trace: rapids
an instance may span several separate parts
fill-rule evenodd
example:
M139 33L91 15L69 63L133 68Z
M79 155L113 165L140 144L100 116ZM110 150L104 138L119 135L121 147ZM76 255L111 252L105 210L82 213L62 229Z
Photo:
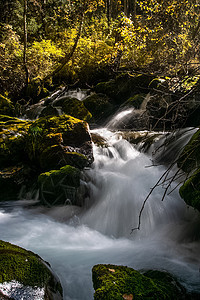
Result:
M61 207L47 208L34 206L34 201L26 200L0 203L0 238L30 250L38 254L45 260L49 262L61 281L64 291L64 300L88 300L93 299L92 275L91 270L93 265L100 263L105 263L126 265L138 269L164 269L177 276L181 283L190 291L200 292L200 235L199 231L200 221L199 213L195 212L192 208L188 208L175 190L162 201L161 200L164 190L162 185L156 188L146 203L141 220L141 229L130 234L132 229L138 226L138 217L143 201L165 170L165 166L149 167L152 165L151 156L139 152L127 141L121 138L120 135L104 129L94 131L105 138L106 147L98 147L94 145L94 154L95 160L92 168L84 171L84 179L82 185L87 187L90 192L82 209L68 205Z

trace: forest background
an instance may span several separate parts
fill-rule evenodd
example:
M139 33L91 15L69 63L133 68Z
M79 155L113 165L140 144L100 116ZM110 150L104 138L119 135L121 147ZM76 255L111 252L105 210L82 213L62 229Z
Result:
M199 81L199 72L200 6L199 1L195 0L182 1L178 0L123 0L90 1L80 0L8 0L0 2L0 89L3 96L16 99L22 97L24 91L29 83L37 79L44 83L49 90L62 83L72 84L78 80L80 84L94 85L100 81L109 79L115 72L141 72L169 78L176 78L177 83L183 82L188 85L188 80L193 83Z

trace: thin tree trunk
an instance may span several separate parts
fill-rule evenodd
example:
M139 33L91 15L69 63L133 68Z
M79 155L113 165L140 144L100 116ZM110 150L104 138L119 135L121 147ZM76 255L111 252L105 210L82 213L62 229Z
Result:
M128 0L124 0L124 13L127 17L128 15Z
M106 3L106 12L107 16L108 28L110 25L110 0L107 0Z
M29 75L29 74L27 66L27 57L26 53L27 49L27 0L24 0L24 13L23 17L24 33L24 43L23 60L23 64L25 72L25 83L26 87L28 85Z
M136 18L136 8L137 0L133 0L133 18L134 22Z
M80 23L76 37L75 37L73 46L69 54L68 52L63 59L61 61L59 66L51 73L44 78L43 81L45 81L56 74L63 69L63 68L69 61L72 57L77 47L79 39L80 39L81 34L83 26L84 20L84 14L82 14L81 18Z

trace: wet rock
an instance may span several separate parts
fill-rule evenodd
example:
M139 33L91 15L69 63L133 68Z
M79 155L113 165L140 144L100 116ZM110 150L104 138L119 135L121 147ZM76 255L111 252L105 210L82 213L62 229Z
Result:
M10 100L0 94L0 114L2 115L6 115L13 116L14 114L14 106Z
M189 206L191 206L196 209L200 212L200 169L198 169L195 173L191 175L189 179L180 187L179 191L180 195Z
M45 88L44 87L42 82L40 78L38 77L37 77L33 79L28 85L25 92L25 96L32 99L33 101L33 103L35 103L39 100L48 96L49 95L49 91Z
M26 155L25 150L25 135L26 135L31 124L31 122L25 121L7 116L0 116L0 163L1 167L5 167L13 165L25 159Z
M57 169L68 164L71 156L72 160L71 164L78 165L79 163L81 167L88 165L93 161L91 137L88 130L88 126L86 122L79 120L67 115L63 115L58 117L47 117L41 118L32 123L29 129L26 139L26 151L31 162L38 166L42 171L48 171L51 169ZM78 155L73 155L75 151ZM50 165L47 165L49 161Z
M63 167L59 170L52 170L49 172L42 173L38 178L38 182L40 191L40 198L43 204L48 206L64 204L68 204L77 205L81 206L82 204L80 197L79 199L78 189L80 185L80 177L81 175L80 170L71 166L67 165L67 166Z
M22 192L26 193L26 188L30 188L33 187L33 180L34 176L33 171L28 165L17 164L19 165L12 166L5 168L1 168L0 171L0 201L17 200L20 195Z
M0 240L0 290L6 300L6 296L10 298L7 299L30 299L34 300L43 299L48 299L46 300L55 299L59 300L63 299L62 294L62 288L60 282L51 269L50 266L37 255L30 251L28 251L22 248Z
M143 74L135 75L131 75L126 73L118 76L116 78L106 82L102 82L96 85L94 89L96 93L101 93L105 94L114 100L119 104L123 103L131 97L137 94L143 93L147 94L149 91L149 85L154 78L152 76Z
M83 102L75 98L63 96L54 101L53 104L54 107L59 107L62 112L69 115L74 117L88 122L92 117L91 113L88 111Z
M83 102L85 106L91 113L93 117L93 119L92 120L96 123L100 123L103 121L114 112L114 106L108 96L107 96L103 94L94 94L90 96L83 100Z
M173 276L166 272L156 271L149 271L142 274L134 269L123 266L109 265L102 265L95 265L92 270L93 285L95 290L94 297L95 300L102 300L107 299L111 300L132 299L167 299L182 299L180 300L186 299L186 292L185 288L181 286L178 282Z

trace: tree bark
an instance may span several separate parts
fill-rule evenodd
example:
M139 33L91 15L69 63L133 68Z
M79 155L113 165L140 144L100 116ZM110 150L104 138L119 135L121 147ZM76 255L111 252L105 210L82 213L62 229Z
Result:
M24 0L24 10L23 17L24 33L24 42L23 59L23 64L25 72L25 84L27 87L29 79L29 74L27 64L27 57L26 53L27 49L27 0Z
M110 0L106 0L106 13L107 17L108 27L110 26Z

